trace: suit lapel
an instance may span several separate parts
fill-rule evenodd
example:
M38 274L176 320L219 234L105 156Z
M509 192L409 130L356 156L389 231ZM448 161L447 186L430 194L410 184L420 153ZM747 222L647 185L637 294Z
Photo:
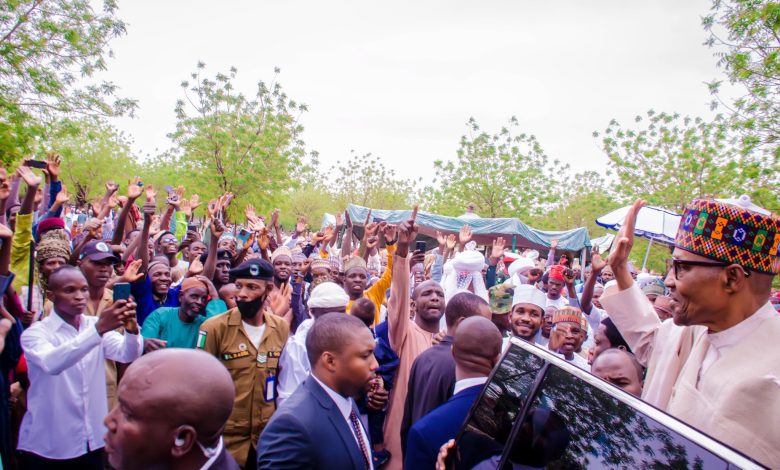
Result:
M343 443L352 462L352 468L359 469L363 469L364 465L362 453L355 438L350 426L347 422L335 403L320 385L310 376L304 381L304 385L317 400L320 405L325 408L328 418L337 432ZM366 446L371 446L367 442Z

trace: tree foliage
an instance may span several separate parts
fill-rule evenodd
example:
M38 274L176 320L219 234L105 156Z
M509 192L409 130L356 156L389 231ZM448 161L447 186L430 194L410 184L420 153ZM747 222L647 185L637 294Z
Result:
M47 146L57 151L62 157L62 170L61 179L68 188L71 195L75 194L78 202L90 201L103 194L105 190L104 186L107 181L114 180L121 186L130 178L138 173L140 166L132 156L130 148L131 141L128 137L100 119L84 118L76 121L61 121L54 126Z
M416 198L418 191L417 185L419 181L403 179L397 176L394 171L385 167L381 160L370 153L359 155L352 151L349 158L345 161L338 164L334 173L329 180L333 182L330 186L333 201L337 207L344 208L350 203L380 209L391 209L406 208L417 202Z
M517 132L518 120L514 117L497 133L492 135L482 130L473 117L468 122L469 134L462 136L455 161L435 161L436 188L429 188L432 210L449 215L460 215L469 203L475 203L479 216L488 217L516 217L523 219L543 211L546 205L557 199L551 184L565 167L560 167L557 161L551 163L536 138L532 135Z
M719 95L722 80L715 80L708 85L714 95L713 108L723 105L733 112L735 127L741 133L743 152L750 152L758 148L775 156L775 165L780 157L780 70L780 3L766 0L714 0L709 14L703 17L703 25L709 36L705 43L716 50L717 64L725 73L730 83L744 86L743 93L730 103L723 101Z
M236 194L236 202L232 207L239 211L247 202L262 207L278 203L282 196L297 186L296 172L313 156L307 155L300 135L303 129L298 120L308 107L289 98L274 77L270 85L260 80L254 96L250 98L235 89L233 84L237 73L236 68L231 68L228 74L218 73L214 79L201 77L201 73L206 67L200 62L195 73L191 73L191 81L181 82L186 97L176 103L177 130L170 135L176 146L169 157L167 164L173 165L188 176L188 181L203 195L209 198L228 191Z
M125 24L116 17L117 6L113 0L103 0L102 11L96 11L89 0L15 0L0 3L0 151L4 162L8 163L34 150L35 138L43 136L47 126L66 115L92 115L109 116L133 111L135 101L116 97L117 87L108 81L83 85L94 73L106 69L105 58L111 54L108 44L110 40L125 33Z
M718 115L711 122L700 118L682 117L678 114L659 113L647 111L646 117L636 116L635 127L625 127L613 119L602 135L596 132L594 136L601 137L602 148L609 158L611 169L617 177L615 191L627 199L641 197L653 204L682 212L687 201L702 197L730 197L748 194L768 207L776 207L777 196L771 188L777 185L778 174L767 161L767 156L758 152L743 154L738 151L728 120Z

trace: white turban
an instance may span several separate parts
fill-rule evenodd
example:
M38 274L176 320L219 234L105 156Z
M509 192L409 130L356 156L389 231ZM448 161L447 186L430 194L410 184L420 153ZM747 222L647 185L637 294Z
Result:
M323 282L315 287L312 291L307 304L309 308L337 308L346 307L349 301L349 297L342 287L332 282Z
M452 297L458 293L463 292L468 292L469 285L471 285L474 293L489 302L488 294L481 273L485 263L485 259L483 255L476 251L468 250L458 253L451 261L451 266L452 272L443 279L443 286L445 294L445 302L449 302Z

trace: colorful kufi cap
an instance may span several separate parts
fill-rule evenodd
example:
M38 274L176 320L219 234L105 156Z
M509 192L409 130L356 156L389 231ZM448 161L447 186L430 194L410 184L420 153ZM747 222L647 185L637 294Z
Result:
M492 312L498 314L506 314L510 312L512 306L513 292L513 285L501 284L490 288L489 293L490 307Z
M574 323L578 325L582 326L583 320L584 319L581 311L579 308L568 306L566 306L561 308L553 314L553 319L552 321L554 325L559 323L566 322Z
M543 312L547 302L547 298L545 293L531 285L523 284L514 288L514 293L512 301L512 306L523 303L538 306Z
M701 199L692 201L687 205L682 217L675 240L675 247L715 260L740 265L746 269L768 274L776 274L780 268L778 249L780 245L780 218L764 209L752 204L748 196L742 196L738 199L723 200Z
M649 295L653 294L659 296L665 295L665 287L662 281L658 279L654 279L645 285L642 290L645 295Z

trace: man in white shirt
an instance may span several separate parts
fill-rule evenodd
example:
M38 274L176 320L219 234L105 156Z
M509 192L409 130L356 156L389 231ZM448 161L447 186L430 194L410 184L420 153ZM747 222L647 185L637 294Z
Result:
M277 406L281 406L284 401L292 395L309 374L311 369L306 350L306 338L316 319L327 313L334 312L345 313L349 297L343 288L332 282L325 282L318 285L313 289L308 305L311 318L304 321L299 326L295 334L289 338L282 352L280 360L280 370L277 389Z
M375 343L370 330L356 317L339 313L331 313L321 316L312 326L306 339L307 354L312 366L312 373L287 401L273 415L261 436L257 448L259 469L283 468L330 469L373 469L371 446L366 430L361 423L354 398L363 395L373 381L378 364L373 354Z
M53 314L34 324L22 334L21 341L29 369L30 387L28 393L28 408L21 425L18 447L21 468L52 469L74 468L99 470L103 468L104 427L103 421L107 404L104 362L106 358L127 364L138 358L142 352L142 341L135 318L137 305L132 301L119 300L103 311L100 317L84 316L89 296L88 285L84 276L77 268L65 265L50 275L47 296L53 303ZM124 335L113 331L122 326L126 328Z

